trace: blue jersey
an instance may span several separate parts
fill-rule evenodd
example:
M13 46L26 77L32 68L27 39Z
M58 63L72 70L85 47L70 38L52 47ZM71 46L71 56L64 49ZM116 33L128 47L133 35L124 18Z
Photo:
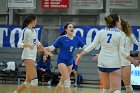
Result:
M51 65L50 60L46 60L46 62L44 62L41 60L37 62L37 69L41 69L42 68L46 70L44 71L50 71Z
M84 45L84 43L76 36L73 37L73 39L68 38L66 35L62 35L64 36L60 36L54 43L53 46L56 48L60 48L60 52L58 56L58 60L61 59L59 60L69 61L73 60L74 56L74 50L79 47L83 47Z

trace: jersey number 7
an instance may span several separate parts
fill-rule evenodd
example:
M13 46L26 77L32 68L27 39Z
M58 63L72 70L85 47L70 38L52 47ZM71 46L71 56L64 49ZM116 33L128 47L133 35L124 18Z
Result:
M111 37L112 39L112 34L107 34L108 38L107 43L110 43Z

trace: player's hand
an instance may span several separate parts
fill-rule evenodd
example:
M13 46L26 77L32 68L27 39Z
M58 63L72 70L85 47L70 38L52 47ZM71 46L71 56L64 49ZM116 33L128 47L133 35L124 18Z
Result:
M45 49L45 50L49 51L49 48L48 47L44 47Z
M29 47L31 50L34 49L34 44L29 44Z
M81 56L81 55L79 54L76 58L75 63L77 66L80 60Z
M50 56L54 56L52 53L46 50L44 50L45 55L48 56L49 55Z

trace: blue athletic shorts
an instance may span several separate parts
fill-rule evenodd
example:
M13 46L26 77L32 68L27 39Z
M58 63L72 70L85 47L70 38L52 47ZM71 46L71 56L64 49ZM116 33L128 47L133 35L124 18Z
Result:
M99 71L104 72L110 73L119 69L121 68L108 68L98 67Z
M63 63L67 66L69 66L73 64L73 60L69 60L59 59L57 61L57 65L61 63Z
M78 67L77 65L73 65L72 70L76 70L75 71L79 68Z

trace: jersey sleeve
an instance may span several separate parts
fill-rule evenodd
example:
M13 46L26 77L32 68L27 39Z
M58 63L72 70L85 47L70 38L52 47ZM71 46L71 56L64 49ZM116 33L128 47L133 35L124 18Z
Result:
M21 33L18 43L17 47L19 48L23 48L24 42L25 38L26 40L27 34L28 34L26 30L23 30Z
M36 45L39 46L41 44L39 40L38 39L38 35L36 31L35 29L36 34L37 34L36 41Z
M41 44L39 40L38 41L38 37L36 43L38 46Z
M125 51L125 47L123 46L125 46L125 42L126 36L124 35L123 34L120 40L119 50L121 55L125 57L129 56L129 54Z
M52 45L47 47L49 50L50 51L56 50L54 49L56 48Z
M53 44L54 47L56 48L60 48L61 42L62 42L62 38L60 36Z
M136 37L132 34L130 37L131 41L139 47L140 47L140 43Z
M46 47L50 50L48 51L52 51L56 49L54 48L60 48L60 47L62 40L60 36L53 44L53 45Z
M96 34L94 39L92 43L84 49L84 51L89 52L95 48L100 42L100 36L101 32L99 32L101 31L97 32L97 34Z

